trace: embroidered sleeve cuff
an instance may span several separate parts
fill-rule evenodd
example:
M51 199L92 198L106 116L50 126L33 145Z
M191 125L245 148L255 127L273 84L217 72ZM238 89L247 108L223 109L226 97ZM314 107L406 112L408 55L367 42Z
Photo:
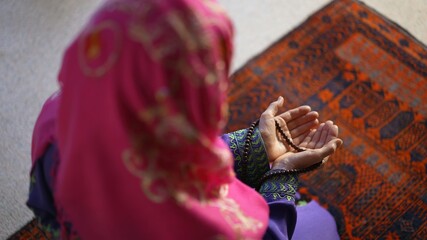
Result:
M270 202L280 200L286 200L292 203L295 203L295 196L298 186L298 179L296 174L286 174L274 176L264 181L261 186L259 190L260 194L264 197L267 202Z
M251 138L251 142L247 162L245 162L243 158L244 148L246 138L248 130L244 129L229 133L222 136L223 140L227 143L231 150L234 156L235 160L234 165L234 169L238 178L246 184L254 188L259 185L259 180L269 169L269 164L263 141L260 132L257 126Z

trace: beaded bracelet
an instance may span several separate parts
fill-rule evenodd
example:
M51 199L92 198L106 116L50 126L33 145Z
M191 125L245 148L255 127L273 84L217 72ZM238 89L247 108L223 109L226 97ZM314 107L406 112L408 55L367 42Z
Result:
M247 180L247 166L249 159L249 148L251 144L251 138L254 133L255 129L255 128L259 123L259 119L258 119L251 124L247 132L247 133L244 146L243 159L242 157L243 165L242 173L243 172L242 176L243 180Z
M284 138L288 145L289 145L293 148L298 152L302 152L306 150L302 148L301 148L293 143L293 142L290 137L288 137L280 126L277 120L275 120L275 123L276 129L281 135Z
M248 129L248 130L245 141L244 147L243 158L243 163L247 163L249 159L249 148L251 144L251 138L255 130L255 128L259 123L259 119L252 123ZM290 137L288 137L284 131L280 126L277 120L275 120L275 123L276 129L285 140L287 144L291 146L293 148L298 152L302 152L306 150L306 149L300 147L294 144Z
M281 175L296 174L300 174L309 172L314 170L320 167L323 163L323 161L316 163L306 168L302 169L289 169L291 170L285 169L275 169L271 170L264 174L262 178L261 177L260 182L262 182L274 176Z
M286 175L295 174L295 175L298 174L305 173L313 170L319 167L323 164L323 161L320 162L303 169L293 169L289 170L283 169L275 169L271 170L264 174L262 178L260 179L258 187L255 189L258 191L260 190L262 183L263 183L267 180L276 176Z

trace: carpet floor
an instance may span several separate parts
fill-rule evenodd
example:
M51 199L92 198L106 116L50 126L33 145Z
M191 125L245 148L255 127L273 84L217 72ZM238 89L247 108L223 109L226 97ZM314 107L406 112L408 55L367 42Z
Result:
M339 126L344 145L325 167L318 171L302 176L302 186L301 191L319 200L335 216L342 239L425 239L427 232L427 107L427 48L402 28L360 2L351 0L337 0L326 6L293 31L282 38L262 53L250 61L233 75L230 92L231 112L228 131L247 127L273 101L280 95L284 96L287 107L307 104L320 113L321 120L331 119Z
M39 225L36 219L33 219L30 221L12 235L7 238L7 240L46 240L51 239L51 237L47 235Z

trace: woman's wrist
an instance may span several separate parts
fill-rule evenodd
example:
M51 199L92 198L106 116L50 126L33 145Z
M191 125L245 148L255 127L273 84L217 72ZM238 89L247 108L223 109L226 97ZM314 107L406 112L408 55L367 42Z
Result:
M272 163L271 170L281 170L279 169L286 170L290 170L295 169L297 168L286 159L280 159L282 160L277 160Z

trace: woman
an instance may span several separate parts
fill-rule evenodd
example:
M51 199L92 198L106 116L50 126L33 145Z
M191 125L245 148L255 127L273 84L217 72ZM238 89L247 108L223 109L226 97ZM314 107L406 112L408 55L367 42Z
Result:
M290 238L294 231L296 216L294 201L297 184L296 175L287 170L304 169L320 162L334 152L341 142L337 137L338 129L331 121L322 124L315 130L309 131L317 122L317 115L307 107L300 107L275 117L284 100L280 97L262 115L258 126L219 137L224 126L227 113L226 93L232 46L231 25L224 13L215 3L209 1L189 0L158 1L123 0L106 2L94 15L65 53L59 79L61 90L46 103L37 123L33 137L33 154L32 187L28 204L54 237L93 239L205 239L209 238L230 239ZM294 137L294 143L308 150L298 153L278 135L275 120L286 135ZM236 162L233 170L232 149Z

